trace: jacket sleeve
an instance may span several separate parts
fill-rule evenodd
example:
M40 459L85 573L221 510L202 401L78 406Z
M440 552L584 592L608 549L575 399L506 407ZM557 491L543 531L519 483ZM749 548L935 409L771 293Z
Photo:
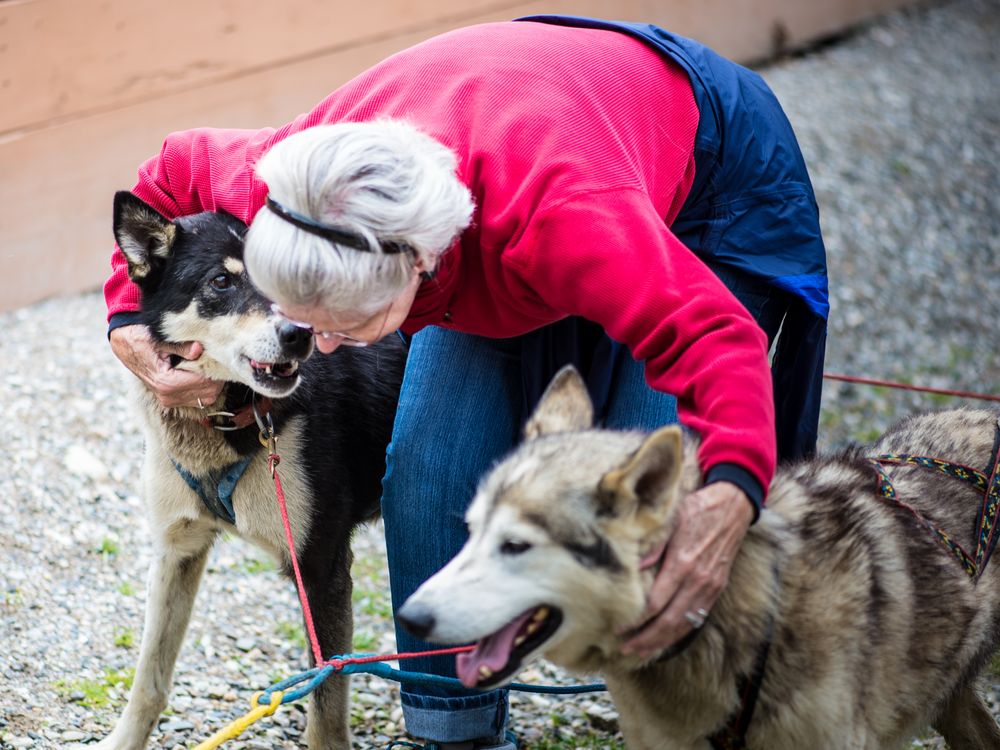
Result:
M540 306L560 315L578 315L600 324L613 339L628 346L634 358L645 362L646 379L653 388L677 396L681 421L701 434L700 465L706 477L716 466L729 465L747 470L765 493L773 474L776 456L773 395L765 335L719 279L671 233L647 197L639 189L618 189L605 192L589 192L540 211L504 255Z
M247 130L200 128L170 134L165 140L160 152L141 165L133 193L169 219L210 210L224 209L245 221L250 220L254 207L262 204L266 189L253 179L253 165L267 143L272 130ZM119 313L138 311L140 301L139 289L128 279L126 260L116 244L111 259L111 273L104 286L108 320Z

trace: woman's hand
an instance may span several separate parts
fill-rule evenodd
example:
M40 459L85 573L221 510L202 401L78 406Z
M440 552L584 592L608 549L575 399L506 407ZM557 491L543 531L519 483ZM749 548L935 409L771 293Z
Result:
M129 325L114 329L110 335L111 348L116 357L152 391L162 406L169 408L185 406L212 405L220 394L223 386L220 382L208 379L199 374L176 369L171 364L171 355L187 360L196 360L203 352L202 344L195 342L175 345L154 343L147 327L142 325Z
M682 499L677 511L677 527L666 547L662 562L648 597L647 607L639 626L622 646L622 653L648 657L653 656L686 636L712 607L727 583L734 557L754 517L752 505L741 489L731 483L720 481L706 486Z

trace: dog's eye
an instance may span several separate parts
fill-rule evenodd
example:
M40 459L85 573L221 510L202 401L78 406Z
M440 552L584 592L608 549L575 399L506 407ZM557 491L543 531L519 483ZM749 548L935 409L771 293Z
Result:
M519 555L529 550L532 545L528 542L513 540L506 540L501 544L500 549L501 554L510 555Z
M224 290L229 289L232 285L232 278L227 274L220 274L211 279L210 284L215 290Z

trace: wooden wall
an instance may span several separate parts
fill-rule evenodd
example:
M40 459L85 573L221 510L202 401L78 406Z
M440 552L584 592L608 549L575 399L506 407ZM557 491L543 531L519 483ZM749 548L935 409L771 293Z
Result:
M367 0L289 0L267 3L243 0L0 0L0 310L22 306L51 296L97 288L106 274L111 247L110 210L113 191L133 186L137 165L158 151L165 133L194 126L247 127L278 125L310 107L339 84L392 52L454 27L536 13L568 13L629 20L647 20L704 41L730 57L744 61L765 58L779 45L794 48L909 0Z

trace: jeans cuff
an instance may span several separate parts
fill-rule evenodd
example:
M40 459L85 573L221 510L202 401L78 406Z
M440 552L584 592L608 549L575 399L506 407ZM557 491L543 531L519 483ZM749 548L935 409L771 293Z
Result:
M439 697L407 692L404 690L400 696L407 734L436 742L459 742L500 735L505 729L508 711L507 690L497 690L479 695L456 697Z

